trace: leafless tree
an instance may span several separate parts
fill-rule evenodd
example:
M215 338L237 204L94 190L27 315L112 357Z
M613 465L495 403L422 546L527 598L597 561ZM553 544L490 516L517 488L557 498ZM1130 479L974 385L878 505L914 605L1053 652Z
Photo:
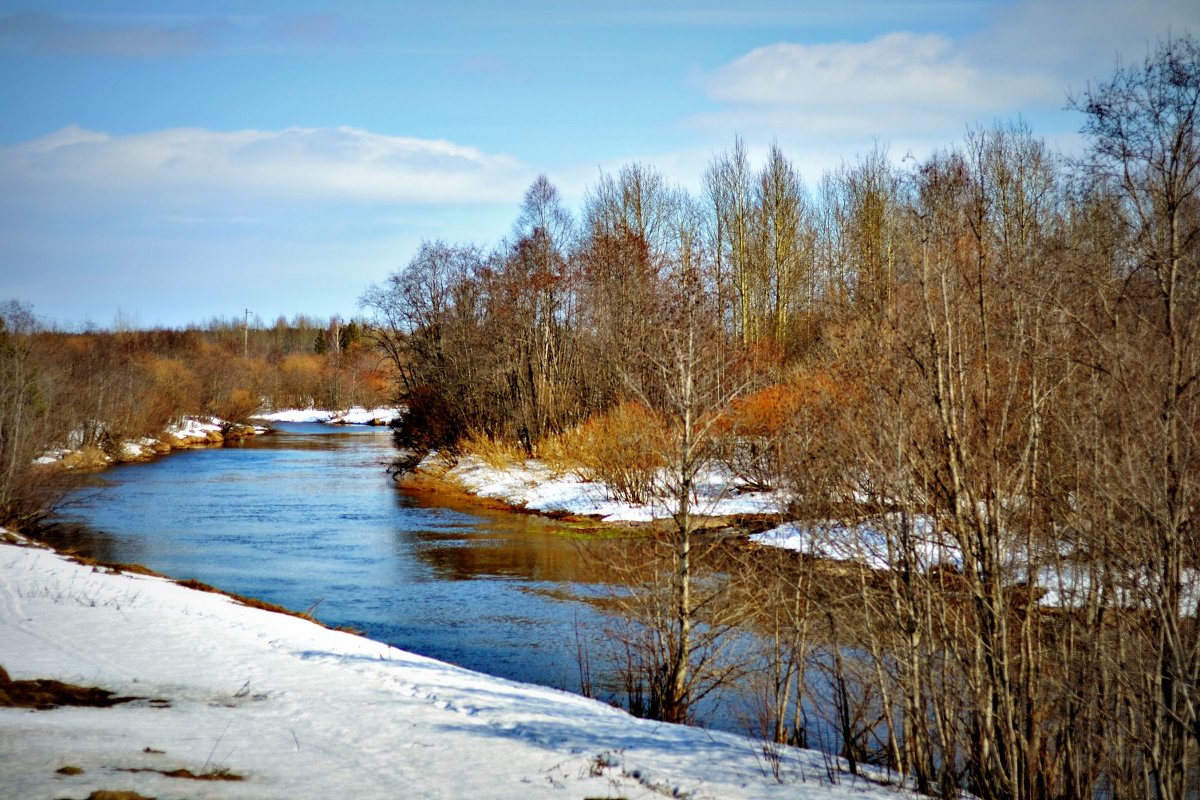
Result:
M1093 329L1094 362L1098 370L1098 409L1110 409L1094 455L1102 465L1101 481L1093 489L1113 513L1114 534L1121 540L1110 552L1135 607L1145 608L1145 624L1130 625L1126 654L1144 653L1145 664L1121 663L1127 682L1123 688L1134 702L1134 740L1144 759L1145 792L1160 797L1183 797L1196 791L1196 760L1200 737L1200 640L1195 623L1200 616L1200 594L1195 591L1200 540L1195 514L1200 493L1200 271L1200 142L1196 141L1200 108L1200 43L1189 36L1161 41L1142 63L1119 67L1111 79L1089 87L1074 102L1087 117L1083 130L1090 144L1086 166L1116 203L1114 220L1121 223L1125 256L1092 288L1104 298L1104 327Z

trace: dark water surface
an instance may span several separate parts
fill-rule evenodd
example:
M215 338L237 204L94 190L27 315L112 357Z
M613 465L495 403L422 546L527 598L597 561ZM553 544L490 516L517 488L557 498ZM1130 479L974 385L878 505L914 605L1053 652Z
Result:
M603 614L578 598L602 593L594 562L556 523L534 517L436 505L447 498L399 491L385 471L395 454L388 429L314 424L279 424L277 432L228 446L175 453L149 463L115 466L97 477L94 487L78 493L60 520L85 526L73 542L102 560L139 563L176 578L194 578L226 590L315 614L323 623L352 626L379 641L491 674L576 691L580 688L576 633L580 631L592 652L600 652L605 624Z

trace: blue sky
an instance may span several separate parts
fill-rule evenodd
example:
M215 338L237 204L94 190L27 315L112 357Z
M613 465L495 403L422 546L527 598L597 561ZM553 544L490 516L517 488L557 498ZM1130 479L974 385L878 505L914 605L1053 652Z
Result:
M910 152L918 157L960 140L967 127L1022 116L1056 148L1076 148L1079 117L1064 110L1068 91L1110 74L1118 56L1135 61L1168 32L1200 34L1200 4L1190 0L839 2L473 2L131 2L0 0L0 299L22 299L49 322L67 327L125 321L176 326L252 311L268 322L280 314L353 315L362 289L406 262L424 237L494 243L509 231L525 187L544 171L576 210L597 175L635 160L655 166L680 185L695 189L707 161L741 135L755 157L776 140L812 186L825 170L883 141L895 160Z

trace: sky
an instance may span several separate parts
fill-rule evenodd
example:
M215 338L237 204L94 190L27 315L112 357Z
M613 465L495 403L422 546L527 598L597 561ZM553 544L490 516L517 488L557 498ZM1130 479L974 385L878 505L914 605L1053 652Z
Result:
M825 172L881 144L897 162L960 142L968 128L1021 118L1053 147L1068 153L1079 148L1080 115L1068 108L1070 95L1111 74L1119 59L1135 63L1168 34L1200 33L1200 4L1192 0L844 0L840 2L615 0L603 2L441 2L164 0L0 0L0 301L19 299L52 327L172 326L251 314L270 324L280 315L355 316L362 291L407 263L425 238L493 245L509 234L526 187L544 173L576 213L597 177L635 161L654 167L679 186L697 192L706 164L741 136L755 162L777 142L812 187Z

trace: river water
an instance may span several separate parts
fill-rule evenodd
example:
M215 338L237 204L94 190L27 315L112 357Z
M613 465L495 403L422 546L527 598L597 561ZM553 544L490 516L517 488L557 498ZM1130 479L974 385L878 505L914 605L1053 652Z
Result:
M72 533L72 544L103 561L139 563L175 578L194 578L225 590L311 613L325 624L352 626L378 641L494 675L575 691L580 690L579 643L590 653L602 653L607 621L604 613L582 599L604 593L594 558L559 524L533 516L447 506L445 497L399 491L385 471L395 454L388 429L312 424L279 424L277 432L222 447L177 452L149 463L116 466L95 477L92 485L76 493L59 520L82 528ZM593 665L599 695L615 694L615 684Z

